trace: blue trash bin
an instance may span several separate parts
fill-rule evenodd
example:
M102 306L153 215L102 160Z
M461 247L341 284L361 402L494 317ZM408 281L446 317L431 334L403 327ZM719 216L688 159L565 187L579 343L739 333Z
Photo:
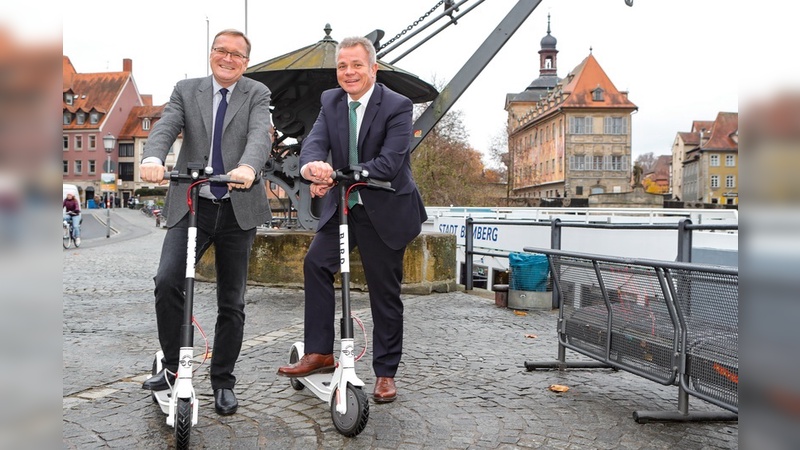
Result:
M547 281L549 273L549 267L547 255L535 253L523 253L513 252L509 254L509 263L511 270L510 289L524 291L534 291L543 292L547 290Z

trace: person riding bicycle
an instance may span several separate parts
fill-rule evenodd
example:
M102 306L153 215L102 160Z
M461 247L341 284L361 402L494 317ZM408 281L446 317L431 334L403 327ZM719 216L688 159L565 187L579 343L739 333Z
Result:
M81 209L80 204L72 193L67 193L62 205L64 212L64 220L70 220L73 226L76 245L80 245L80 237Z

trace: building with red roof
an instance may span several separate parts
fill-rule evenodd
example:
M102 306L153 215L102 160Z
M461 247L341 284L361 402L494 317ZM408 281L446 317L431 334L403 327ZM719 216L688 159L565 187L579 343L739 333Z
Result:
M738 150L738 112L719 112L714 121L693 121L691 133L679 132L673 145L672 158L672 189L673 197L696 206L703 203L716 204L738 205L738 169L739 165Z
M591 194L626 192L630 190L631 168L631 114L638 109L628 98L627 92L618 90L591 53L562 80L556 76L556 39L551 35L548 22L548 34L541 40L540 63L540 77L521 93L507 95L505 108L508 113L509 185L509 201L534 205L540 203L527 199L586 198Z

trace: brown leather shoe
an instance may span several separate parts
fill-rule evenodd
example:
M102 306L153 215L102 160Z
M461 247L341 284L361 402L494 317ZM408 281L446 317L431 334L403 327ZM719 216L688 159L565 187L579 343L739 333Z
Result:
M385 377L377 377L373 396L373 400L377 403L386 403L393 402L397 396L396 386L393 378Z
M279 376L283 376L295 378L303 377L317 373L329 373L334 371L335 367L333 354L319 354L311 353L305 355L296 363L280 367L277 373Z

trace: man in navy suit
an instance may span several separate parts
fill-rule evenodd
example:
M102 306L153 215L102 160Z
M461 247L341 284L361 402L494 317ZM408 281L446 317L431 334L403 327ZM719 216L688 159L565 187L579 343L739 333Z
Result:
M311 196L324 198L317 232L304 260L305 310L305 356L296 363L278 369L279 376L298 377L333 371L334 321L335 307L334 274L339 271L339 219L337 213L339 194L331 177L334 170L356 163L369 171L371 177L390 182L394 192L372 189L359 190L357 202L349 211L348 219L351 248L359 247L369 291L373 322L373 367L376 377L373 399L378 403L393 402L397 396L394 378L401 360L403 335L403 305L400 296L403 273L403 259L406 246L421 232L421 225L427 218L422 200L411 172L410 147L412 128L412 101L376 82L378 67L374 45L366 37L345 38L337 47L337 80L341 87L325 91L321 96L321 110L311 131L302 143L300 158L302 176L311 182ZM356 112L357 161L349 160L350 108Z

